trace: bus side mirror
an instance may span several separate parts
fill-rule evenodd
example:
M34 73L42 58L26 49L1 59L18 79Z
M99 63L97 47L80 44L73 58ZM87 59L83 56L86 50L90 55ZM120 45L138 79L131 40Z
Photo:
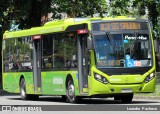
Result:
M87 46L88 50L93 50L94 49L93 40L92 36L90 34L87 38Z

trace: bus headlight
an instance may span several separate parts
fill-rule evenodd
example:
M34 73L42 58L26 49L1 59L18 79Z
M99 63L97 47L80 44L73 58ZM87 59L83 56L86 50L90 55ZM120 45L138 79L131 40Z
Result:
M148 82L152 80L155 76L155 75L156 74L152 73L146 77L144 81L144 82Z
M109 83L107 79L105 77L95 73L94 76L94 77L96 80L105 84Z

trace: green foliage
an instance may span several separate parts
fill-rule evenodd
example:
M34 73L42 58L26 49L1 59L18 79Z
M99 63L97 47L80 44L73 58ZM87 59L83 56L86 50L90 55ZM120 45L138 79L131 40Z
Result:
M70 17L80 17L93 16L93 14L98 13L101 17L105 12L106 14L107 8L106 1L104 0L1 0L0 3L0 20L2 20L0 23L3 27L3 30L8 30L13 19L16 23L20 23L20 29L24 29L42 25L41 24L41 17L45 15L47 16L48 13L53 12L53 17L56 18L62 18L61 14L66 14Z
M10 23L15 19L16 23L20 23L20 28L23 29L30 28L36 26L40 26L41 24L41 17L51 12L53 13L53 18L55 19L60 18L58 19L63 18L62 15L66 14L68 18L69 17L86 17L88 16L93 17L95 13L102 17L104 13L110 16L112 16L127 15L135 17L140 17L144 16L149 18L148 19L152 21L154 29L157 32L160 28L160 24L159 20L160 16L160 1L158 0L0 0L0 24L3 28L3 32L8 29L10 28Z
M56 18L61 18L61 14L64 13L62 14L67 14L69 18L70 17L84 17L89 16L93 17L93 14L98 13L99 13L100 17L101 16L105 13L106 13L107 9L106 1L104 0L52 0L52 7L53 17Z
M49 10L50 12L51 4L51 0L1 0L0 3L0 16L1 14L0 20L1 20L0 24L2 25L4 31L10 29L10 25L13 19L16 23L20 23L20 28L23 29L30 28L36 26L40 26L41 22L41 17L44 15L48 14Z
M149 18L152 22L154 27L156 26L158 19L157 21L158 17L159 15L160 17L160 12L158 12L159 7L158 9L159 2L158 4L157 0L142 0L144 1L138 0L134 0L133 3L133 7L136 7L138 10L140 15L145 15L146 13L146 8L148 11L148 20Z
M110 5L111 9L110 14L112 16L116 16L125 15L129 14L129 10L128 9L130 5L130 0L125 1L127 0L110 0Z
M8 0L0 0L0 24L2 27L2 32L4 32L4 29L9 28L7 27L11 25L7 24L7 21L8 23L10 13L9 13L11 8L10 3L10 1ZM4 25L5 25L5 26L4 27Z
M144 17L151 21L153 25L154 33L158 35L154 36L157 38L160 38L159 36L160 34L159 35L160 27L160 1L158 0L108 0L110 1L109 3L111 8L110 9L110 16L125 15L134 17L138 17L139 18Z

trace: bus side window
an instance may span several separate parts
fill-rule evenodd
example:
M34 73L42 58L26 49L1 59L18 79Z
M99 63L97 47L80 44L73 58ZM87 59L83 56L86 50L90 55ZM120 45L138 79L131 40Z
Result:
M42 43L42 69L63 70L67 68L68 69L73 68L77 68L77 42L76 37L72 37L68 36L64 33L60 34L48 35L43 36Z
M53 45L54 51L54 60L53 65L54 63L54 69L57 70L63 70L65 66L64 63L65 59L64 58L65 47L64 49L65 44L64 46L65 42L65 41L62 34L56 34L54 38L54 47Z
M53 37L50 35L44 35L42 41L42 56L41 61L42 59L42 67L41 65L42 69L48 70L53 68L53 63L52 65L53 61L53 47L52 49L53 45Z
M67 68L77 68L77 41L75 36L70 37L72 36L68 37L70 36L66 37L65 47L66 53L65 52L66 56L65 54L66 58L67 61L64 62L67 64Z

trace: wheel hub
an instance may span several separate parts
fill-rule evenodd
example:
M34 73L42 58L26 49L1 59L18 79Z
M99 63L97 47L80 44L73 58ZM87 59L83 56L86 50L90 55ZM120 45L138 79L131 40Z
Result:
M25 92L23 88L21 88L21 92L22 96L25 96Z
M69 96L74 96L74 87L75 86L71 85L69 87Z

